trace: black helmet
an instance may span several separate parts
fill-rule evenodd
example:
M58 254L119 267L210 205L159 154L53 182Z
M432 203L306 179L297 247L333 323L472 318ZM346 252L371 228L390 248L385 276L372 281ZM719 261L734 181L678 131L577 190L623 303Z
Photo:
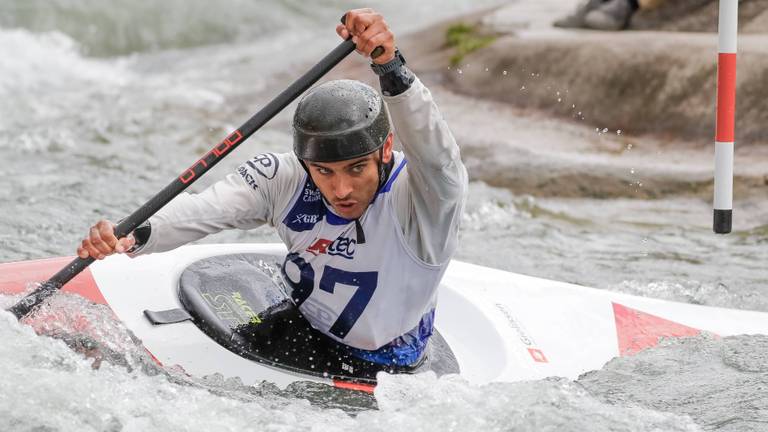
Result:
M301 99L296 109L293 122L294 130L294 152L299 159L315 162L334 162L364 156L381 148L390 132L390 127L387 109L378 93L371 87L361 82L352 80L336 80L327 82L312 89Z

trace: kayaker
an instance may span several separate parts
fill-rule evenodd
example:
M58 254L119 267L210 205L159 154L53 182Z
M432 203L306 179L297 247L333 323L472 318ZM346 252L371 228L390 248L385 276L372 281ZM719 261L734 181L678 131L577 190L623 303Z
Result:
M383 97L365 83L349 80L329 81L310 90L299 102L293 120L294 137L293 152L260 154L199 194L182 193L131 235L118 241L113 234L114 223L103 220L93 226L77 252L80 257L101 259L113 253L129 252L131 256L166 251L228 228L252 229L266 223L274 227L289 250L282 270L293 291L289 295L312 326L330 338L349 347L351 354L361 359L385 365L409 366L420 362L432 331L438 284L456 248L459 224L467 189L467 175L457 145L429 91L405 64L405 60L395 47L395 37L383 17L372 9L356 9L346 13L346 22L335 29L344 40L351 34L359 53L369 58L375 47L384 47L384 53L372 60L371 68L378 76ZM402 144L403 152L393 150L394 133Z

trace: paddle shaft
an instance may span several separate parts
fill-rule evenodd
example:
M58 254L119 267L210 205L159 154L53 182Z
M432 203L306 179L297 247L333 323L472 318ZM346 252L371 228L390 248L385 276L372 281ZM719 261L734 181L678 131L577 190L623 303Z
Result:
M248 120L238 129L230 134L147 202L118 224L115 229L115 235L119 238L125 237L193 183L311 86L355 49L355 44L349 39L340 44L307 72L293 83ZM92 257L84 259L77 257L34 291L23 298L8 310L20 319L27 314L96 260Z

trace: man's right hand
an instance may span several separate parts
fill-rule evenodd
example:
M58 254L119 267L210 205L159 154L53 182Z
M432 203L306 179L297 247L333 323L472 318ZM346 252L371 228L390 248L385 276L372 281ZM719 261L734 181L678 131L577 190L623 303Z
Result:
M106 220L101 220L92 227L90 229L89 235L82 241L81 245L77 250L77 255L83 259L90 257L100 260L116 252L123 253L131 249L135 243L135 237L131 234L119 240L114 234L115 224Z

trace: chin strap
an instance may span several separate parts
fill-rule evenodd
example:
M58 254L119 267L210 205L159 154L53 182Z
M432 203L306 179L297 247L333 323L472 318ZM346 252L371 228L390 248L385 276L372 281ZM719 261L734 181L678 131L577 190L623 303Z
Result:
M379 176L379 187L378 185L377 194L384 186L388 179L394 164L394 157L386 164L381 162L383 159L383 146L379 150L378 170ZM364 244L366 241L364 231L358 217L358 219L355 219L356 237L357 244Z
M356 235L356 240L357 244L364 244L366 241L364 232L361 224L358 217L358 219L353 220L355 221Z
M386 184L392 169L394 165L394 155L389 162L385 164L381 162L383 159L383 146L379 150L379 159L378 164L379 180L379 184L378 191Z

